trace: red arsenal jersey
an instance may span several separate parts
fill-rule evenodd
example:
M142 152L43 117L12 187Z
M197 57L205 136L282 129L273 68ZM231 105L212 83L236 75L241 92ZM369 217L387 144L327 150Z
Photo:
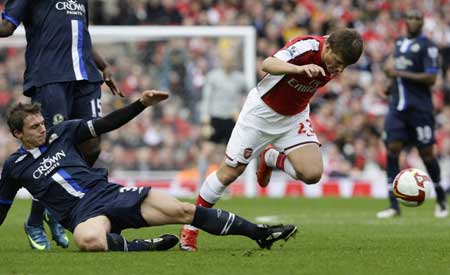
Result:
M295 65L300 65L315 64L322 67L326 73L326 77L321 75L311 78L304 74L293 74L275 75L267 74L257 85L258 92L263 101L273 110L278 113L287 116L291 116L300 113L306 108L317 89L323 86L332 79L325 65L322 61L321 56L322 49L326 39L324 36L301 36L292 40L276 53L273 56L277 58Z

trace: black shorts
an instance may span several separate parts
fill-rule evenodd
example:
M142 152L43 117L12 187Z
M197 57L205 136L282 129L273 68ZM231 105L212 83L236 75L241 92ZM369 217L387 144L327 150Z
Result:
M389 111L385 119L384 130L385 128L384 139L387 144L396 141L401 141L409 145L414 145L419 147L435 144L435 122L433 113L413 110L402 111L390 110Z
M209 141L218 144L226 144L228 141L230 137L235 124L235 121L232 119L226 119L214 118L215 117L211 118L211 126L213 129L213 133L208 140Z
M77 225L91 218L102 215L107 216L111 223L111 233L120 233L123 229L144 227L148 226L147 222L143 219L140 208L141 204L150 191L151 187L126 187L113 183L109 183L99 184L88 192L72 212L70 221L63 221L61 224L72 232Z
M30 93L33 102L37 102L41 104L41 111L48 127L69 119L81 119L88 120L101 117L101 82L92 83L87 81L74 81L70 82L52 83L33 88Z

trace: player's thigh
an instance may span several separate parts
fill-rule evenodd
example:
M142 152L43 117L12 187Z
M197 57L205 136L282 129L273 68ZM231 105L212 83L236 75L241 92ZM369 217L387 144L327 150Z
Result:
M408 124L410 132L410 139L414 141L414 145L421 147L425 147L433 145L435 142L435 121L434 116L432 112L414 111L408 115Z
M52 83L44 85L43 86L34 88L31 94L32 102L36 102L41 104L41 111L48 127L59 123L65 120L70 119L70 114L72 110L73 99L73 95L72 91L74 86L73 82L63 82L61 83Z
M88 219L86 221L82 222L76 226L73 232L73 236L74 240L78 247L82 249L88 248L88 246L94 246L102 248L103 247L107 247L106 234L110 232L111 224L107 217L103 215L99 215Z
M402 112L394 110L390 110L385 118L384 124L384 128L383 139L386 144L390 144L396 142L408 143L410 140L410 130L408 129L407 116Z
M303 175L307 178L315 178L320 177L323 171L323 163L322 156L320 150L319 144L311 142L303 144L290 151L287 155L288 159L294 167L295 171Z
M276 149L286 154L288 159L297 173L302 176L301 180L312 181L318 177L320 177L323 171L323 163L320 148L320 143L312 127L309 117L304 117L299 123L298 128L294 128L284 134L273 143Z
M70 115L70 119L83 119L88 120L102 117L101 92L101 82L96 82L92 83L85 81L78 81L77 84L74 99L72 111Z
M191 223L193 219L195 211L195 207L193 204L182 202L178 200L174 197L166 193L152 189L144 200L141 205L141 210L142 216L147 223L152 226L153 225L175 224L182 223Z
M238 122L233 129L232 133L226 147L226 157L225 162L228 166L232 167L236 167L241 164L247 165L253 158L257 157L264 148L279 136L265 133L261 130L251 127L246 126Z

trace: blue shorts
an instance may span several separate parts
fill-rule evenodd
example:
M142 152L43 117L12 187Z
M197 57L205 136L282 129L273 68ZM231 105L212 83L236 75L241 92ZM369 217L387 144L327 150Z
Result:
M126 187L113 183L107 182L99 183L82 198L77 206L72 212L69 218L60 222L63 226L72 232L77 225L91 218L102 215L107 216L111 223L111 233L120 233L123 229L132 228L139 228L149 226L142 216L140 208L141 204L148 195L151 187Z
M384 130L385 130L384 137L385 142L388 144L395 141L401 141L408 145L414 145L419 147L431 145L435 143L435 120L432 112L427 112L412 110L405 111L389 110L389 111L385 119Z
M40 87L33 88L30 92L32 102L37 102L41 104L42 109L42 113L46 122L47 127L49 127L65 120L74 119L83 119L88 120L101 117L101 86L102 82L73 81L71 82L64 82L47 84Z

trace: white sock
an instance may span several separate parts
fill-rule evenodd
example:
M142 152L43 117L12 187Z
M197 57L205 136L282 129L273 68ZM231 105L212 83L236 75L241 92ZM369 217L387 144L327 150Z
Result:
M289 158L285 158L284 163L284 170L282 170L294 179L298 180L296 171L295 170L291 163L288 159Z
M274 149L269 149L266 153L264 157L265 157L266 164L270 167L275 168L277 168L283 171L293 178L293 179L297 179L297 176L295 170L292 165L291 163L285 155L280 156L280 152ZM278 165L277 166L277 162L281 162L279 161L284 162Z
M226 188L226 186L220 182L220 181L217 176L216 172L212 172L206 179L203 183L201 188L199 194L204 200L212 204L215 204L222 196Z
M276 168L276 163L278 156L281 153L274 149L270 149L265 153L264 157L267 165L272 168Z

